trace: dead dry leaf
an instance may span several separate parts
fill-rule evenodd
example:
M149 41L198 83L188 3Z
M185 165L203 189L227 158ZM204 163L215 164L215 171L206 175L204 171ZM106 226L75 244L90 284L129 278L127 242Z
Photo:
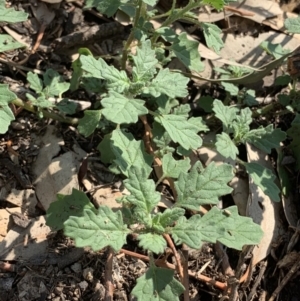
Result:
M278 240L280 236L282 228L280 215L280 204L274 202L255 184L251 178L249 178L249 187L250 193L247 206L247 215L252 218L254 222L260 225L264 233L262 238L260 244L254 247L252 260L251 264L253 268L257 263L266 258L266 256L270 253L272 244ZM267 155L263 152L251 145L247 144L247 152L248 162L253 162L257 163L266 168L273 170L272 166L269 160Z
M0 242L0 260L28 260L37 256L41 254L47 253L48 244L47 237L51 230L50 227L46 226L45 216L39 216L41 217L31 219L31 224L25 229L15 226L8 232L4 240Z
M2 241L7 234L9 222L10 220L10 213L5 209L0 209L0 242ZM13 210L15 212L21 213L21 208L17 207L15 208L11 208L11 210Z
M6 197L6 201L21 208L22 213L25 213L29 215L34 215L35 213L35 208L37 204L37 200L36 197L35 192L33 189L29 189L23 190L12 189L10 194Z

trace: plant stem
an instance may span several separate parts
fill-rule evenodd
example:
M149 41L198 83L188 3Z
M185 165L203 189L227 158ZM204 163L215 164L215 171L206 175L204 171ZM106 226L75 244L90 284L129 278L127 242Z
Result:
M144 14L145 14L146 9L146 5L142 0L138 0L138 5L137 3L136 11L134 19L133 28L132 28L129 36L125 44L123 49L122 56L121 66L124 71L126 67L126 65L128 54L128 50L134 38L134 30L137 28L140 17Z
M63 116L59 114L54 112L50 112L46 110L42 110L43 116L45 116L47 118L53 119L61 122L73 125L77 125L79 123L79 119L78 118L74 118ZM11 102L18 107L21 107L28 111L36 114L37 112L36 108L31 104L29 102L25 102L19 98L17 98Z

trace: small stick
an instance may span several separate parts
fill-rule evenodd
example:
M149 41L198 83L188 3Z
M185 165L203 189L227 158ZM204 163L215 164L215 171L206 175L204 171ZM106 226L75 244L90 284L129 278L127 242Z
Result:
M224 6L224 9L230 11L234 12L235 13L239 14L243 16L253 16L256 14L251 12L250 12L246 10L241 9L229 6Z
M114 289L112 274L113 266L113 260L114 252L112 248L110 246L109 248L107 260L105 267L105 286L106 290L105 295L105 301L113 301L113 297Z
M227 288L227 284L222 282L216 281L208 277L195 272L193 272L189 270L188 275L196 279L210 284L216 287L217 288L225 291ZM122 249L119 251L127 255L149 262L150 260L148 256L129 251L125 249ZM162 267L166 267L173 270L176 270L176 266L172 264L165 261L165 260L158 259L154 261L156 265Z
M163 236L168 243L168 244L172 250L173 253L177 264L177 270L179 274L181 281L183 284L184 277L183 272L183 268L181 263L181 259L172 240L169 234L163 234Z
M284 287L288 282L293 275L300 269L300 255L290 270L283 279L279 285L276 289L272 294L269 300L267 301L274 301L277 296Z

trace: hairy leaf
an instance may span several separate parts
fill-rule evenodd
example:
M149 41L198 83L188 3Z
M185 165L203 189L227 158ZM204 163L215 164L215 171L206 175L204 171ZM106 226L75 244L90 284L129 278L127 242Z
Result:
M279 147L281 141L285 140L286 138L286 133L282 131L278 128L279 129L273 129L273 125L271 124L264 128L264 132L259 134L253 130L249 132L247 136L246 141L252 144L261 150L269 154L270 154L272 149L275 148Z
M144 93L148 93L155 97L159 97L162 93L170 97L185 97L188 93L187 88L187 84L189 81L189 79L180 74L175 72L172 72L167 68L160 70L156 77L150 82L148 86L143 89Z
M185 116L177 115L162 115L155 117L156 121L162 124L174 142L178 142L180 145L186 149L195 149L199 148L202 144L202 140L197 133L200 129L195 126L186 120Z
M175 205L194 210L199 210L199 206L205 204L218 204L218 198L223 195L229 194L232 190L227 184L233 177L233 170L232 166L227 164L223 164L218 166L213 162L208 165L201 173L197 170L202 167L198 161L193 167L189 173L181 173L178 179L175 183L176 190L178 194L177 204Z
M138 99L132 98L128 98L114 91L109 91L109 97L103 98L101 102L104 108L102 111L103 115L109 120L117 124L128 123L126 124L133 123L137 123L139 115L144 115L148 113L148 111L144 105L145 101Z
M221 35L222 31L217 25L210 23L202 23L203 32L205 37L206 42L208 47L213 49L216 53L220 53L220 51L224 46L223 39L222 41Z
M182 172L186 173L190 168L190 159L188 158L186 158L182 160L175 160L172 155L173 154L167 153L169 154L165 154L162 159L162 163L163 173L165 177L178 178L179 174Z
M138 237L139 242L139 246L146 250L150 251L154 253L159 254L163 253L167 245L165 240L162 235L157 234L153 233L147 233L145 234L140 234Z
M64 224L64 234L74 239L77 247L83 247L90 246L95 252L104 248L104 247L111 246L117 253L126 242L126 237L130 230L123 223L122 215L120 211L114 213L108 206L100 206L98 210L98 214L96 214L91 210L85 209L82 217L71 216Z
M220 119L225 127L225 128L229 128L233 120L236 119L236 115L238 111L237 108L233 107L229 107L224 105L220 100L216 99L215 99L213 103L213 111L214 111L217 118Z
M112 132L111 142L112 141L111 147L116 157L115 162L120 170L124 175L128 176L128 171L131 166L136 166L140 167L142 166L147 169L148 174L152 169L151 167L153 159L151 155L147 154L144 149L144 143L141 141L136 141L132 135L132 134L126 132L120 129L117 129Z
M63 229L64 223L71 216L76 216L78 217L83 216L84 209L90 209L96 213L96 210L84 192L74 189L73 188L71 195L57 195L57 200L51 203L47 211L47 215L46 216L47 220L46 224L51 227L55 231Z
M258 244L262 238L263 232L259 225L255 224L250 218L239 216L238 211L236 206L232 206L225 210L221 210L216 207L214 207L202 217L199 215L194 215L188 220L184 217L180 218L175 226L171 231L172 236L176 244L184 243L193 248L198 249L201 245L202 242L210 242L214 243L218 241L231 248L241 250L244 245Z
M164 268L160 268L150 264L150 267L146 273L137 279L137 284L132 291L131 294L141 301L171 301L179 301L179 296L184 292L184 288L182 284L174 278L174 271Z
M236 158L236 154L237 156L239 152L238 149L234 143L229 136L229 135L223 132L222 134L218 134L216 137L217 140L216 141L215 145L218 152L226 158L232 158L234 161Z
M148 179L149 171L142 167L132 166L128 172L128 179L124 181L124 184L130 193L130 195L126 197L127 201L136 206L147 214L150 214L152 210L156 207L160 200L160 193L155 190L155 184L152 179Z
M172 44L170 48L171 48L178 59L188 68L193 71L200 72L204 71L204 65L201 61L200 55L198 50L199 42L188 39L187 34L182 32Z
M22 11L17 11L13 8L8 8L7 9L5 0L1 0L0 3L0 22L6 22L11 23L22 22L27 20L28 14Z
M84 117L80 119L78 127L78 132L86 137L90 136L95 130L98 127L102 112L101 110L85 110L84 113Z
M152 79L156 73L156 69L155 67L158 61L155 57L155 52L151 47L151 41L149 40L145 40L147 41L142 42L140 47L137 48L137 52L136 56L132 56L135 65L132 70L135 81L148 81Z

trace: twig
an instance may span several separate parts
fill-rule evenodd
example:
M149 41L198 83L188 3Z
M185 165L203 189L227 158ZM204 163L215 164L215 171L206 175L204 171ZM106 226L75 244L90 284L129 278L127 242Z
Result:
M181 263L181 259L172 240L169 234L163 234L163 236L168 243L174 255L176 262L177 266L177 270L182 283L183 283L184 277L183 272L183 268Z
M254 285L253 285L249 294L247 297L247 301L251 301L253 298L253 297L257 292L257 288L260 283L266 269L267 265L267 260L260 265L259 274L256 278Z
M183 279L182 284L183 284L185 288L184 295L184 301L188 301L190 300L189 295L189 283L188 266L188 259L189 253L187 248L185 244L183 244L182 252L184 257L182 261L183 271Z
M300 253L299 256L290 270L283 279L279 285L276 289L272 294L269 300L267 301L274 301L277 296L284 287L288 282L293 275L300 269Z
M189 270L188 273L189 276L212 285L219 289L224 290L228 289L227 288L227 284L222 282L216 281L208 277L195 272L193 272ZM150 260L148 256L129 251L125 249L122 249L119 251L127 255L149 262ZM154 261L156 265L162 267L166 267L173 270L176 270L176 266L172 264L165 261L165 260L158 259Z
M140 119L144 125L145 133L143 138L146 149L146 151L154 157L154 166L155 172L159 180L163 178L162 163L160 159L155 156L153 148L151 143L152 135L152 130L147 121L147 119L145 115L142 116L140 116ZM169 178L165 178L164 181L166 181L166 184L169 185L172 191L174 199L178 198L177 197L177 193L175 188L173 179Z
M249 11L233 7L229 6L224 6L224 9L227 10L231 11L235 13L239 14L243 16L253 16L256 14Z
M113 301L113 297L114 289L112 274L113 266L113 260L114 252L112 248L110 247L109 246L107 261L105 267L105 285L106 289L105 296L105 301Z
M217 255L220 259L222 263L222 269L224 274L228 276L235 276L234 272L231 267L229 261L228 256L224 249L222 244L218 242L215 245L215 250Z

